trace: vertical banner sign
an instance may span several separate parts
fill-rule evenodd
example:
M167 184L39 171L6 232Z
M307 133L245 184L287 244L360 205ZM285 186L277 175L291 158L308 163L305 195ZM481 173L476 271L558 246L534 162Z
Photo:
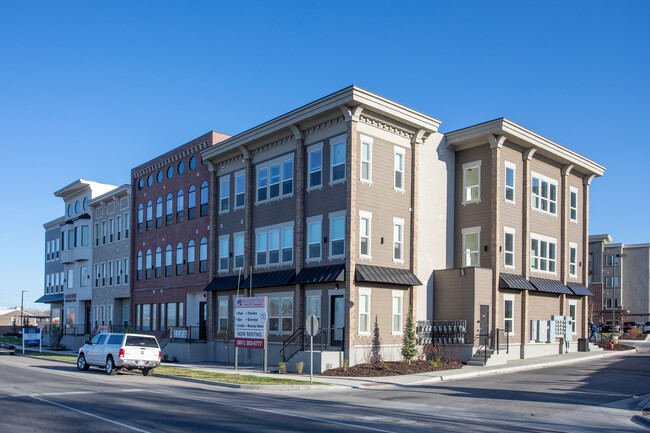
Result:
M245 297L243 298L236 298L235 303L235 331L234 338L236 347L252 348L259 349L265 349L266 335L266 324L267 314L266 297Z

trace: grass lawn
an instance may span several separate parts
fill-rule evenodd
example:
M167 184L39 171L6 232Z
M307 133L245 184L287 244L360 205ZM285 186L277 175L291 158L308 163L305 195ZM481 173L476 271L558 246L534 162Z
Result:
M0 342L12 344L17 346L20 345L22 346L22 340L19 338L12 336L0 336Z

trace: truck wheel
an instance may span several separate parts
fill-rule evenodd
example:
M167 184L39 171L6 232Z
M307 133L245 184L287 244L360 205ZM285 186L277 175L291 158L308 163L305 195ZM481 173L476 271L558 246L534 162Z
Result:
M106 364L105 370L107 375L115 375L116 371L116 370L112 356L109 355L107 359Z
M153 375L153 368L146 368L142 370L143 377L144 376Z
M85 356L82 352L78 356L77 362L77 366L79 370L83 371L87 371L89 368L89 366L86 361Z

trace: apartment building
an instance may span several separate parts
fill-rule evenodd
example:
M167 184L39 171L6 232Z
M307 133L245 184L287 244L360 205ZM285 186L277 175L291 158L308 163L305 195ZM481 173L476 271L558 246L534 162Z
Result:
M208 247L211 225L208 209L210 198L210 178L208 167L201 158L200 151L211 147L228 137L224 134L210 132L132 169L131 262L131 321L137 331L160 333L170 327L190 327L193 338L204 337L206 316L205 289L209 281L208 259L211 255Z
M128 327L130 323L130 287L131 231L130 227L131 217L131 185L123 185L88 201L93 214L92 247L92 275L87 276L92 286L92 323L93 329L100 327L116 332L121 331Z
M35 303L50 304L50 322L52 325L59 326L64 323L63 311L64 289L64 266L61 260L61 227L66 218L62 216L44 224L45 233L44 282L44 294Z
M589 236L589 287L595 291L600 291L601 296L592 303L593 322L602 323L607 320L612 320L612 310L614 310L615 319L622 322L626 321L643 322L650 321L650 244L634 244L612 243L610 234Z
M467 323L466 343L477 345L471 339L480 334L486 335L500 328L515 350L509 350L514 357L526 357L554 353L563 350L561 343L551 344L540 341L531 328L531 321L550 320L555 315L573 317L573 350L577 344L577 337L585 337L587 320L587 264L589 189L592 178L603 175L604 167L505 118L502 118L445 134L447 146L455 151L453 235L454 241L453 268L434 272L433 317L442 320L465 319ZM427 249L421 249L420 254L427 254Z

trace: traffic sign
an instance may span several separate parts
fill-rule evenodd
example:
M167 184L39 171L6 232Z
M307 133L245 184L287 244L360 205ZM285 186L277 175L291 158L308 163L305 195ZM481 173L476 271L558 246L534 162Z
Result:
M307 317L305 329L308 336L314 336L318 333L319 329L319 322L316 316L315 315L311 315Z

